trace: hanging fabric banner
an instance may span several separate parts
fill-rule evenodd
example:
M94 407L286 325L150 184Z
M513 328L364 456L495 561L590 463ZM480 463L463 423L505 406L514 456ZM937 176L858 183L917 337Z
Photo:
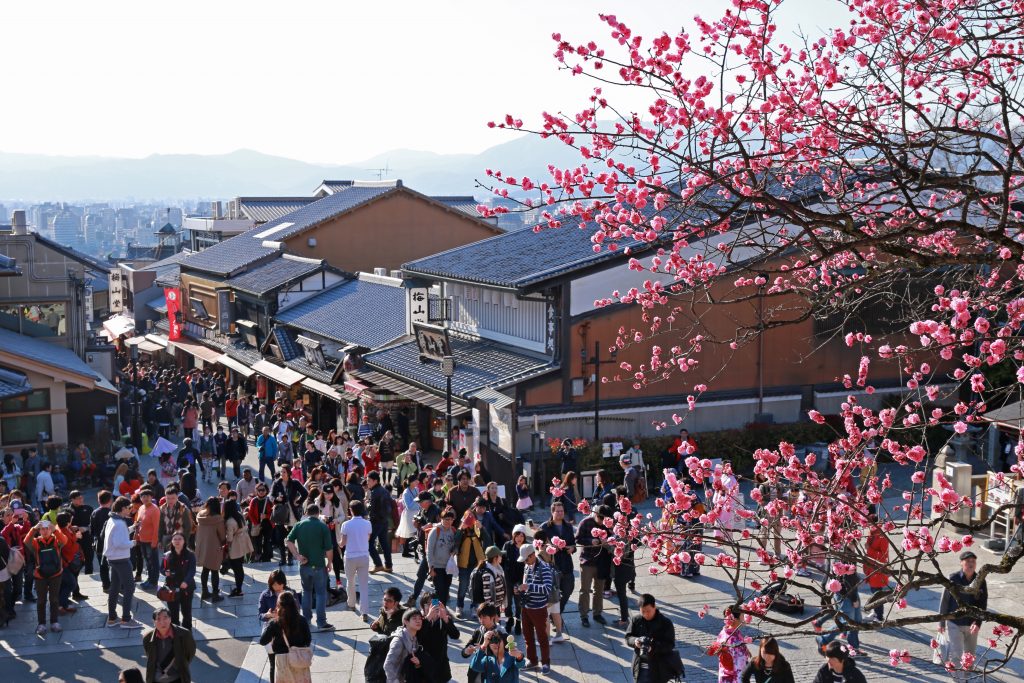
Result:
M181 313L180 302L180 294L178 289L174 288L166 288L164 289L169 325L169 329L168 340L173 341L181 339L182 325L180 318Z

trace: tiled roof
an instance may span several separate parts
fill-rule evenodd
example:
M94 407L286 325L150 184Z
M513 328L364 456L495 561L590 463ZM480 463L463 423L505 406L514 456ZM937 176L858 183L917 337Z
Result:
M32 387L26 375L10 370L0 368L0 400L19 396L32 392Z
M237 201L240 210L245 216L258 223L266 223L282 217L318 200L314 197L238 197Z
M219 275L229 275L272 255L276 249L264 246L264 242L279 242L302 232L314 226L360 206L384 194L394 191L401 181L377 183L358 182L320 200L316 201L277 219L256 227L195 254L183 263L185 267Z
M285 362L286 366L306 376L326 384L331 384L334 373L334 368L329 363L327 369L321 369L309 363L304 356L301 355Z
M282 255L256 266L240 274L226 280L225 284L235 289L258 295L262 295L321 269L324 263L322 260L315 260L286 254Z
M326 190L328 194L333 194L337 192L345 190L353 185L354 181L350 180L334 180L326 179L321 182L321 184L316 190Z
M156 272L155 285L166 287L176 287L180 285L180 263L193 254L186 250L172 255L166 258L149 264L139 269L140 270Z
M476 208L480 203L472 196L433 196L432 199L480 220L489 220L483 218L479 213Z
M228 346L224 349L224 353L230 357L249 366L263 359L263 357L258 350L237 342L233 345Z
M272 333L275 341L281 352L284 361L288 361L298 357L304 357L304 353L295 340L294 333L280 326L275 326Z
M652 243L631 239L618 239L616 252L605 248L595 253L591 239L596 229L592 221L582 230L576 218L567 216L561 219L562 227L539 230L518 230L459 247L401 265L404 272L521 290L566 274L625 257L624 249L629 248L632 255L649 251L672 242L671 230L664 231L662 240ZM696 208L685 207L686 215L671 205L660 213L667 221L669 227L685 223L696 225L704 224L714 213L711 207L717 206L724 210L729 206L728 200L709 190L703 206ZM795 202L809 199L821 193L821 180L819 176L808 175L785 187L773 177L773 194ZM652 203L645 210L648 219L655 216Z
M4 329L0 328L0 350L33 361L37 362L90 378L97 383L105 381L99 373L88 365L71 350L39 339L23 335Z
M500 388L553 370L558 367L550 359L533 355L485 340L474 340L454 336L450 338L457 369L452 379L452 392L464 399L485 387ZM415 338L392 346L366 354L364 360L366 367L445 393L446 379L441 373L439 363L431 361L422 362Z
M406 291L403 287L380 283L365 275L360 279L352 279L335 286L280 311L275 318L278 322L309 333L346 344L354 344L368 348L377 348L406 334Z
M109 273L112 267L111 264L61 244L48 238L44 237L38 233L32 233L37 241L58 252L69 258L77 261L89 268L105 273Z

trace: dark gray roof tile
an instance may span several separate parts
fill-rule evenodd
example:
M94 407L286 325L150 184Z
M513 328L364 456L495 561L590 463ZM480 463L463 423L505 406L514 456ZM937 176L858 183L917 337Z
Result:
M293 328L345 344L354 344L368 348L377 348L406 334L406 290L402 287L376 282L367 276L367 279L353 279L333 287L280 311L276 317L277 321Z
M283 254L278 257L256 266L240 274L225 280L225 284L235 289L258 295L263 295L298 279L318 271L323 267L323 261L299 257L287 254Z

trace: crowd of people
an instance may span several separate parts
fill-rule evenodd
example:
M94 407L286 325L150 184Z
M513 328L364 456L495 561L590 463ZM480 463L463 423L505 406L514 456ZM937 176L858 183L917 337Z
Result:
M622 479L601 471L589 499L580 495L571 441L558 451L562 470L539 520L527 478L521 476L508 499L466 450L443 455L436 465L384 418L373 428L365 419L356 433L317 430L304 406L280 393L269 403L232 388L210 373L127 368L152 405L146 421L154 436L180 440L180 448L160 453L159 466L141 475L137 456L115 468L91 507L79 489L60 496L50 482L52 465L33 451L20 464L3 459L17 486L0 497L4 525L0 538L0 628L17 615L15 604L35 602L39 637L62 630L60 620L88 598L78 588L79 575L97 572L107 597L107 627L141 629L131 610L136 589L152 592L165 606L152 613L153 629L145 633L146 681L187 681L195 649L192 612L195 600L212 604L243 596L247 567L276 562L259 600L258 615L264 626L261 642L268 647L272 681L309 681L312 632L334 630L326 610L340 602L362 617L374 634L365 672L368 681L449 681L449 641L460 638L459 621L476 624L460 655L469 662L471 681L517 681L520 669L550 672L552 648L571 639L563 613L575 596L582 629L594 623L619 627L632 650L634 678L644 682L670 681L683 675L672 624L649 594L636 596L634 543L624 531L647 496L648 469L638 444L618 457ZM707 654L718 657L720 681L792 681L792 673L774 638L763 639L755 657L749 654L738 609L725 612L725 625ZM825 664L816 681L863 681L853 659L861 653L854 629L846 642L816 620ZM406 601L396 586L388 587L378 610L370 606L369 574L393 574L398 553L415 560L415 581ZM860 621L859 576L854 572L836 594L835 619ZM873 593L886 590L887 545L871 542L878 562L864 570ZM971 650L971 623L954 620L945 625L952 647ZM734 496L736 478L727 466L716 471L715 496ZM951 580L967 586L973 578L973 553L965 553L963 571ZM103 479L105 473L79 452L80 472ZM698 550L705 530L695 528L679 547ZM763 505L782 493L761 482L758 497ZM780 542L768 528L757 537L763 548ZM199 496L199 481L216 482L216 495ZM284 569L298 563L298 584L290 587ZM241 467L252 443L259 467ZM605 615L606 600L619 612L611 625ZM680 567L682 576L697 576L699 566ZM668 456L662 471L680 473ZM714 534L730 534L730 524L720 523ZM134 681L141 672L125 671L121 678ZM684 431L678 442L697 444ZM222 575L231 588L223 595Z

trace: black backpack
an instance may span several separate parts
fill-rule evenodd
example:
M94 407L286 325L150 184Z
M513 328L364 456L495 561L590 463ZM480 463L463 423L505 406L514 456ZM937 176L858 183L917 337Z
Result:
M394 635L374 634L369 640L369 652L364 667L364 675L366 683L387 683L384 666Z
M480 604L485 602L484 590L483 573L484 569L479 567L472 572L471 577L470 596L475 606L479 606Z
M60 554L56 542L49 545L41 546L37 549L36 559L36 568L42 578L53 578L61 573L62 566Z

